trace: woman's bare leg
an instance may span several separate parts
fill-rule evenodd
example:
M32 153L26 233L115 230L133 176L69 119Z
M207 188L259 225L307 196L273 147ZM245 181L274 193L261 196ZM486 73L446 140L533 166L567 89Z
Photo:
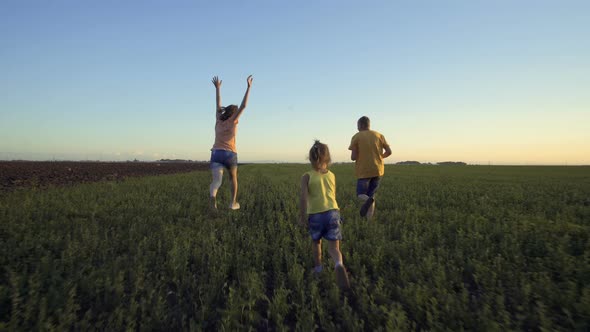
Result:
M212 173L212 181L210 187L210 208L212 209L216 209L216 197L218 190L220 187L222 183L223 175L223 167L216 167L211 169Z
M229 169L229 173L231 184L231 198L230 207L233 209L239 209L239 205L237 202L238 181L237 168L237 167L233 167Z

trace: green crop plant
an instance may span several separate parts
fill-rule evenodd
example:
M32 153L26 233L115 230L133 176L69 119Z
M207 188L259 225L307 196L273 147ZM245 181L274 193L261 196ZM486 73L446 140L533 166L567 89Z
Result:
M320 276L313 276L309 233L297 224L300 177L310 166L292 164L240 165L240 211L224 209L230 201L227 181L218 195L219 213L209 214L207 203L210 173L205 171L49 188L23 188L0 194L0 330L262 330L393 331L422 330L533 330L582 331L590 329L590 167L436 166L388 166L376 198L377 212L371 221L359 217L352 164L333 165L337 183L337 198L344 221L341 248L351 281L351 291L339 291L328 255L324 249L324 270Z

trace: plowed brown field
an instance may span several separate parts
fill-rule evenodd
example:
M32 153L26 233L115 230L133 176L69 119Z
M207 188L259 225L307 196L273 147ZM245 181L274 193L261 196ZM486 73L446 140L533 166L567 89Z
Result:
M0 161L0 191L9 191L18 187L44 187L54 185L68 185L87 182L120 180L126 177L156 175L195 171L208 169L210 163L202 162L44 162L22 161Z

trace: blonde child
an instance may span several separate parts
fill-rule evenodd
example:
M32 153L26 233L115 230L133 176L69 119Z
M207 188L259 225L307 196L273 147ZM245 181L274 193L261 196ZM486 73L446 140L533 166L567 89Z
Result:
M307 226L312 239L312 251L315 265L314 272L319 274L323 269L321 261L322 247L321 239L325 238L329 243L328 247L329 253L335 264L336 278L338 286L343 289L350 288L347 272L344 266L340 249L341 231L341 221L338 205L336 201L336 187L334 174L328 170L331 160L330 153L327 145L316 140L309 152L309 159L311 163L312 169L303 175L301 181L300 208L300 222L303 226Z

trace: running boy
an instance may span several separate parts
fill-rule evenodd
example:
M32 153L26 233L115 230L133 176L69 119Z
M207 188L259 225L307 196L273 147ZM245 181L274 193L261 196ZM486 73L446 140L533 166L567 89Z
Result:
M390 147L383 135L376 131L370 130L370 119L364 115L357 122L358 133L353 136L349 148L351 151L351 158L355 163L355 171L357 179L357 196L362 203L360 211L360 215L369 219L373 217L375 208L375 200L374 196L377 189L384 174L384 165L383 160L392 154Z
M344 266L340 249L341 231L341 220L338 205L336 201L336 187L334 174L328 170L331 160L328 146L316 140L309 152L309 159L313 169L305 173L301 179L300 210L300 222L303 226L307 225L312 239L312 251L315 265L314 272L319 274L323 269L321 260L322 254L321 238L325 238L329 243L328 248L330 256L335 261L336 281L341 290L350 288L347 272Z

